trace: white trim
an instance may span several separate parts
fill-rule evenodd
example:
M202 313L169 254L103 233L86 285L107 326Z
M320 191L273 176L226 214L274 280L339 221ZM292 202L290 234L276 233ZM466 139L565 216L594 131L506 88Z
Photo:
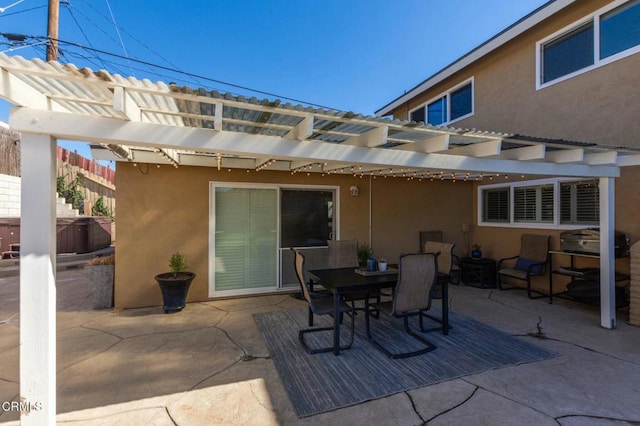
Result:
M565 230L582 229L590 225L580 224L564 224L560 222L560 184L568 182L574 182L595 179L590 177L576 178L564 178L560 177L542 179L511 182L504 182L492 184L478 185L477 190L477 207L476 218L477 226L488 227L517 228L542 229ZM518 187L526 187L547 185L550 184L554 185L554 209L553 222L516 222L513 220L514 214L514 190ZM483 222L484 202L483 191L488 189L499 188L509 189L509 222Z
M540 90L575 77L598 68L640 52L640 44L630 48L604 59L600 59L600 20L601 16L622 5L632 0L618 0L570 24L548 36L540 40L536 44L536 90ZM551 81L544 83L542 81L542 51L545 45L577 29L588 22L592 22L594 35L593 65L581 69L557 78Z
M424 108L425 112L425 124L441 125L445 126L475 115L475 83L474 76L469 78L445 91L414 108L409 111L408 116L408 120L413 121L411 118L411 114L415 111ZM451 113L451 93L464 87L469 84L471 84L471 112L452 120L450 119ZM436 124L428 123L428 105L444 97L446 98L446 119L444 122Z
M375 112L376 117L381 117L387 115L393 110L409 101L449 77L485 56L496 50L513 39L524 33L558 12L576 2L578 0L557 0L543 7L536 12L526 17L494 38L486 42L430 77L422 83Z

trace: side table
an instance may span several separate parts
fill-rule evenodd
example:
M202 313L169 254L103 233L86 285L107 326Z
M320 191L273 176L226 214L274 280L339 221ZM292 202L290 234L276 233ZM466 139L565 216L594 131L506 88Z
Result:
M496 288L496 259L484 258L462 257L461 262L462 280L465 284L465 285L482 288Z

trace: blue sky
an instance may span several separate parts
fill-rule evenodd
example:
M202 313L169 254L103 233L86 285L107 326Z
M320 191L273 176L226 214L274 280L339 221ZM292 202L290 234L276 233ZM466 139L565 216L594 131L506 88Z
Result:
M59 37L62 53L60 61L119 74L264 98L289 98L326 107L373 115L375 111L522 17L544 4L546 0L254 0L239 1L218 0L61 0ZM31 36L22 44L12 43L0 35L0 52L31 58L45 58L43 45L25 46L41 42L47 31L47 0L0 0L0 32ZM126 57L203 77L191 77L127 60ZM75 143L60 143L91 157L85 147ZM0 120L8 121L7 103L0 101ZM222 82L259 90L273 95L257 93L227 85ZM120 57L88 51L72 44L116 54Z

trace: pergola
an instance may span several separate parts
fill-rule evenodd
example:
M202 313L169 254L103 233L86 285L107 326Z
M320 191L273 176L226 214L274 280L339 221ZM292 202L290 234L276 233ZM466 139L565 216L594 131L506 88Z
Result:
M55 423L56 311L55 301L56 239L55 217L56 139L90 142L98 158L133 162L262 170L273 170L310 173L405 176L410 179L432 179L479 180L494 174L534 175L598 178L600 183L601 327L615 328L614 265L614 178L619 177L620 167L640 164L640 150L558 140L546 140L511 134L432 126L419 123L366 116L354 113L312 108L148 81L57 63L0 54L0 96L15 105L10 112L10 127L22 133L22 205L20 289L20 356L21 396L27 400L41 402L44 410L22 417L25 423Z

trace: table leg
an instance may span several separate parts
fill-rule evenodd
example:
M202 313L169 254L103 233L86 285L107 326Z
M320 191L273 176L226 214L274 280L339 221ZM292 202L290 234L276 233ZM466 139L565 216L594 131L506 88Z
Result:
M339 355L340 351L340 294L336 291L334 291L334 341L334 355Z

